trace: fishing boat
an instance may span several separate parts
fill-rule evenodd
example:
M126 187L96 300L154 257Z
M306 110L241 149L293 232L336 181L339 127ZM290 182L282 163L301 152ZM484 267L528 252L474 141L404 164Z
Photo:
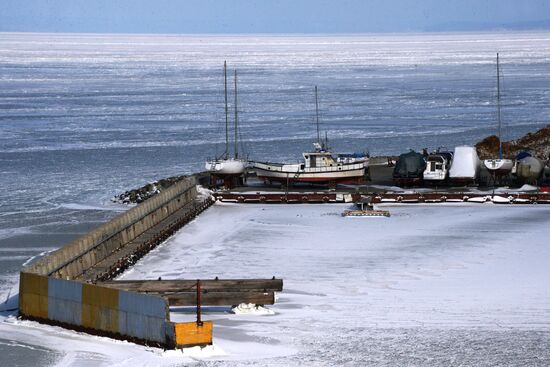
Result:
M452 163L453 153L440 148L434 152L428 155L426 164L426 168L423 173L423 178L425 183L430 184L440 184L448 180L450 168Z
M332 186L338 183L346 183L351 184L363 182L367 171L369 159L368 152L351 154L333 154L328 146L328 141L326 135L324 141L321 140L319 128L319 113L318 94L317 87L315 87L316 122L317 130L317 140L313 145L315 150L303 153L303 161L296 163L251 162L252 168L256 171L257 177L267 183L280 182L284 185L289 185L296 182L305 183L327 183Z
M487 169L495 176L501 176L506 175L510 173L514 165L513 159L503 159L502 148L501 129L501 125L500 84L499 54L497 53L496 65L497 69L497 111L498 129L499 151L499 157L497 158L484 160L484 164Z
M237 105L238 101L237 92L237 72L235 69L234 80L234 144L233 157L230 153L229 128L229 113L228 102L227 79L227 66L225 61L224 64L224 88L225 110L225 150L221 156L207 160L205 166L206 170L212 174L225 179L232 176L239 176L244 173L246 166L246 160L240 158L238 148L238 112Z

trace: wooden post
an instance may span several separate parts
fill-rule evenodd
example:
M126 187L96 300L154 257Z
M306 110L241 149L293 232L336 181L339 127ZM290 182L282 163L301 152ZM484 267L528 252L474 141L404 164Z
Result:
M196 289L197 287L197 320L196 322L197 326L202 326L203 324L203 322L201 320L201 289L200 280L197 280Z

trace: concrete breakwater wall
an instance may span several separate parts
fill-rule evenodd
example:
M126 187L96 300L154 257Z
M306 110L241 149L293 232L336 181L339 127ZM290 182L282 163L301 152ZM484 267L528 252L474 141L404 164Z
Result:
M124 250L126 245L143 236L160 224L180 214L195 215L209 206L209 197L202 202L197 199L196 181L194 177L189 177L175 184L168 189L113 219L67 245L40 259L22 270L20 277L19 312L22 317L101 335L169 348L196 345L212 344L212 322L170 323L168 302L160 296L137 293L99 286L93 283L93 279L86 282L82 275L108 258ZM175 220L182 225L186 222Z

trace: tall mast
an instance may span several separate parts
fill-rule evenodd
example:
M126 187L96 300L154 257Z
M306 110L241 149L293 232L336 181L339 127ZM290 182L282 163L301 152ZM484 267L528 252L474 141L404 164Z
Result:
M237 159L238 157L238 110L237 105L238 101L237 92L237 70L235 70L234 73L234 86L235 90L234 97L234 106L235 112L234 110L235 118L235 141L234 154L235 152L234 158Z
M319 123L319 119L318 100L318 93L317 86L315 86L315 97L316 115L316 120L317 138L317 143L320 144L321 144L320 138Z
M497 111L498 127L499 149L499 159L502 159L502 149L501 130L501 115L500 94L500 81L499 60L499 53L497 53Z
M225 149L225 158L226 160L229 156L229 145L228 116L228 104L227 83L227 70L226 61L224 61L224 85L225 107L225 136L226 140Z

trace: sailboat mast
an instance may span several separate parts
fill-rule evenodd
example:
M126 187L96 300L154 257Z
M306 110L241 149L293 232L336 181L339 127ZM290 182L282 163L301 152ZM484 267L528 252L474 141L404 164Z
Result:
M315 97L316 115L316 120L317 138L317 143L320 144L321 144L320 137L319 122L319 118L318 99L318 90L316 85L315 87Z
M497 111L498 127L499 149L499 159L502 159L502 149L501 130L501 119L500 90L500 81L499 60L499 53L497 53L497 106Z
M238 110L237 105L238 101L237 92L237 70L235 70L234 73L234 86L235 90L234 97L234 105L235 125L235 141L234 154L235 152L234 158L237 159L238 157Z
M227 70L226 61L224 61L224 85L225 107L225 136L226 140L225 145L225 158L226 160L229 156L229 137L228 122L229 124L228 117L228 104L227 83Z

